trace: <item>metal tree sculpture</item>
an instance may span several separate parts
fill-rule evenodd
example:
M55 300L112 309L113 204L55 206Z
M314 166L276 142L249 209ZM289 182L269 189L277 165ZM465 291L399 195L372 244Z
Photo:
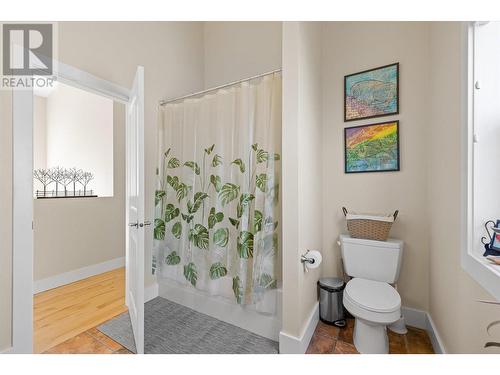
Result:
M90 172L83 172L81 176L79 181L82 185L84 189L84 195L86 195L86 188L90 181L94 179L94 175Z
M73 186L73 195L76 195L76 183L80 180L82 175L84 172L80 169L75 168L71 168L68 172L71 178Z
M51 175L51 179L55 182L56 186L56 190L55 194L57 197L58 193L58 187L60 183L62 184L61 180L63 177L64 173L64 169L58 166L58 167L53 168L49 169L49 171Z
M61 175L59 181L63 186L64 188L64 196L67 196L67 186L73 181L69 170L63 169L61 173Z
M38 180L43 186L44 197L46 194L47 186L51 183L53 182L50 171L45 169L36 169L38 170L34 170L33 174L34 178Z

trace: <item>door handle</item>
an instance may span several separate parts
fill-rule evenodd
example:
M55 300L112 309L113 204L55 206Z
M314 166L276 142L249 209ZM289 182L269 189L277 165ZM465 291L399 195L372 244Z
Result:
M144 223L141 223L140 222L139 227L143 228L142 227L151 225L151 222L149 221L144 221Z
M140 223L137 222L133 223L129 223L129 226L138 228L139 224Z

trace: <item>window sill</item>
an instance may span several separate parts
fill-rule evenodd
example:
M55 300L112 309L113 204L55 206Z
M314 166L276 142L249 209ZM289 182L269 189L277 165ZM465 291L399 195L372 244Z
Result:
M481 256L468 253L463 255L462 260L462 266L467 273L498 301L500 301L500 266L491 263Z
M89 195L83 196L84 195L80 196L52 196L42 197L36 197L34 198L38 200L53 199L66 199L85 198L98 198L98 196L96 195Z

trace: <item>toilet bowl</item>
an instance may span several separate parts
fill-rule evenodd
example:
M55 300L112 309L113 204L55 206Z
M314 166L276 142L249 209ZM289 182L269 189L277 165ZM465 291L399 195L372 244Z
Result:
M391 239L384 241L378 241L354 238L347 235L341 235L340 240L343 264L346 274L352 278L347 284L344 290L343 299L344 306L355 318L354 337L354 344L359 353L388 353L389 349L387 333L387 327L401 319L401 299L396 289L389 285L396 283L400 272L403 248L403 241Z
M374 354L385 354L389 352L389 348L386 327L400 319L401 315L401 300L399 295L395 289L387 283L359 278L354 278L348 282L344 291L343 302L345 307L355 318L355 324L353 336L355 348L361 353Z

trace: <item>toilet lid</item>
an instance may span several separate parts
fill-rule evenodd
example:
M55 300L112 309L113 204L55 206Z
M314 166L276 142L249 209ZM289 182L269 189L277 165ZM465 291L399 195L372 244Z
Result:
M359 278L354 278L348 282L344 291L344 296L348 298L353 303L366 310L377 312L393 312L401 307L401 299L397 291L387 283Z

